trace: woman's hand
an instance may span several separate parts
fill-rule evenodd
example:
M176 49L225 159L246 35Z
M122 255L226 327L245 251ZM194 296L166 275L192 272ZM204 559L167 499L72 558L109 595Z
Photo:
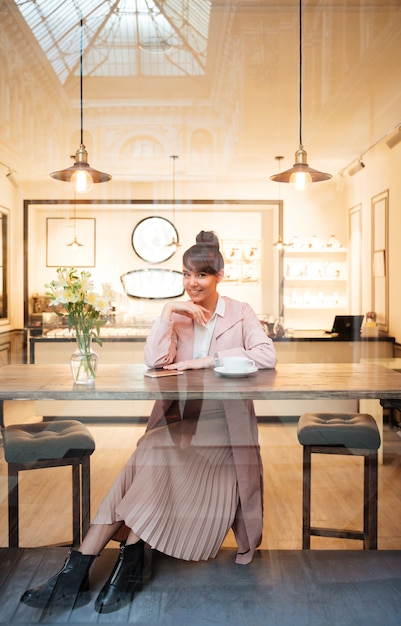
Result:
M167 365L162 369L171 370L179 370L198 369L202 369L209 368L214 366L214 357L210 356L202 357L203 358L189 360L181 361Z
M200 305L194 303L190 301L186 302L177 301L173 301L166 304L162 312L161 317L165 319L171 320L172 313L177 313L189 317L203 326L208 320L208 310Z

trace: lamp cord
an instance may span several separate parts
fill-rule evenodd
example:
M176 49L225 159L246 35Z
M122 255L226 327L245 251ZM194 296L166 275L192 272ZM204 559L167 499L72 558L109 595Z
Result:
M74 190L74 241L76 241L76 200L75 187Z
M303 78L302 73L302 0L299 0L299 143L302 148L302 82Z
M173 223L175 226L175 215L176 205L175 201L176 195L175 176L176 172L176 166L175 162L178 157L178 155L171 155L170 158L172 159L173 163L173 167L172 174L173 172L172 179L172 186L173 214Z
M80 24L80 120L81 124L80 135L80 144L83 145L83 20L81 17Z

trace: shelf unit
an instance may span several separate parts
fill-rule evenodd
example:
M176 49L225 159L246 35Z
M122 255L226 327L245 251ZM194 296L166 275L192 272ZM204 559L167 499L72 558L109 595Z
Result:
M327 328L332 324L335 314L346 313L348 308L348 283L347 248L340 247L338 248L330 248L312 249L306 248L286 250L283 255L284 261L283 291L284 313L286 326L292 326L296 328Z

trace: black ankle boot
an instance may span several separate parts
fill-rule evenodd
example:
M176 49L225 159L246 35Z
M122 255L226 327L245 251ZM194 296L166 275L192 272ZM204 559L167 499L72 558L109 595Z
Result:
M37 608L45 608L49 603L63 605L74 604L77 598L81 597L83 593L89 589L89 569L96 557L89 555L84 555L78 551L70 550L62 568L51 578L39 587L28 589L22 596L20 601L30 606Z
M131 602L135 591L141 587L142 582L144 555L144 544L141 539L137 543L127 546L121 545L119 557L115 565L109 578L103 587L95 602L95 610L99 613L110 613L118 610L127 604Z

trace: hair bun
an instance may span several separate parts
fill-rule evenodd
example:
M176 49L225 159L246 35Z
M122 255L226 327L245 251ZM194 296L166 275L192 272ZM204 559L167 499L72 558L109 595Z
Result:
M213 231L200 231L196 237L196 243L199 244L207 245L212 246L219 250L219 241L217 236L216 235Z

